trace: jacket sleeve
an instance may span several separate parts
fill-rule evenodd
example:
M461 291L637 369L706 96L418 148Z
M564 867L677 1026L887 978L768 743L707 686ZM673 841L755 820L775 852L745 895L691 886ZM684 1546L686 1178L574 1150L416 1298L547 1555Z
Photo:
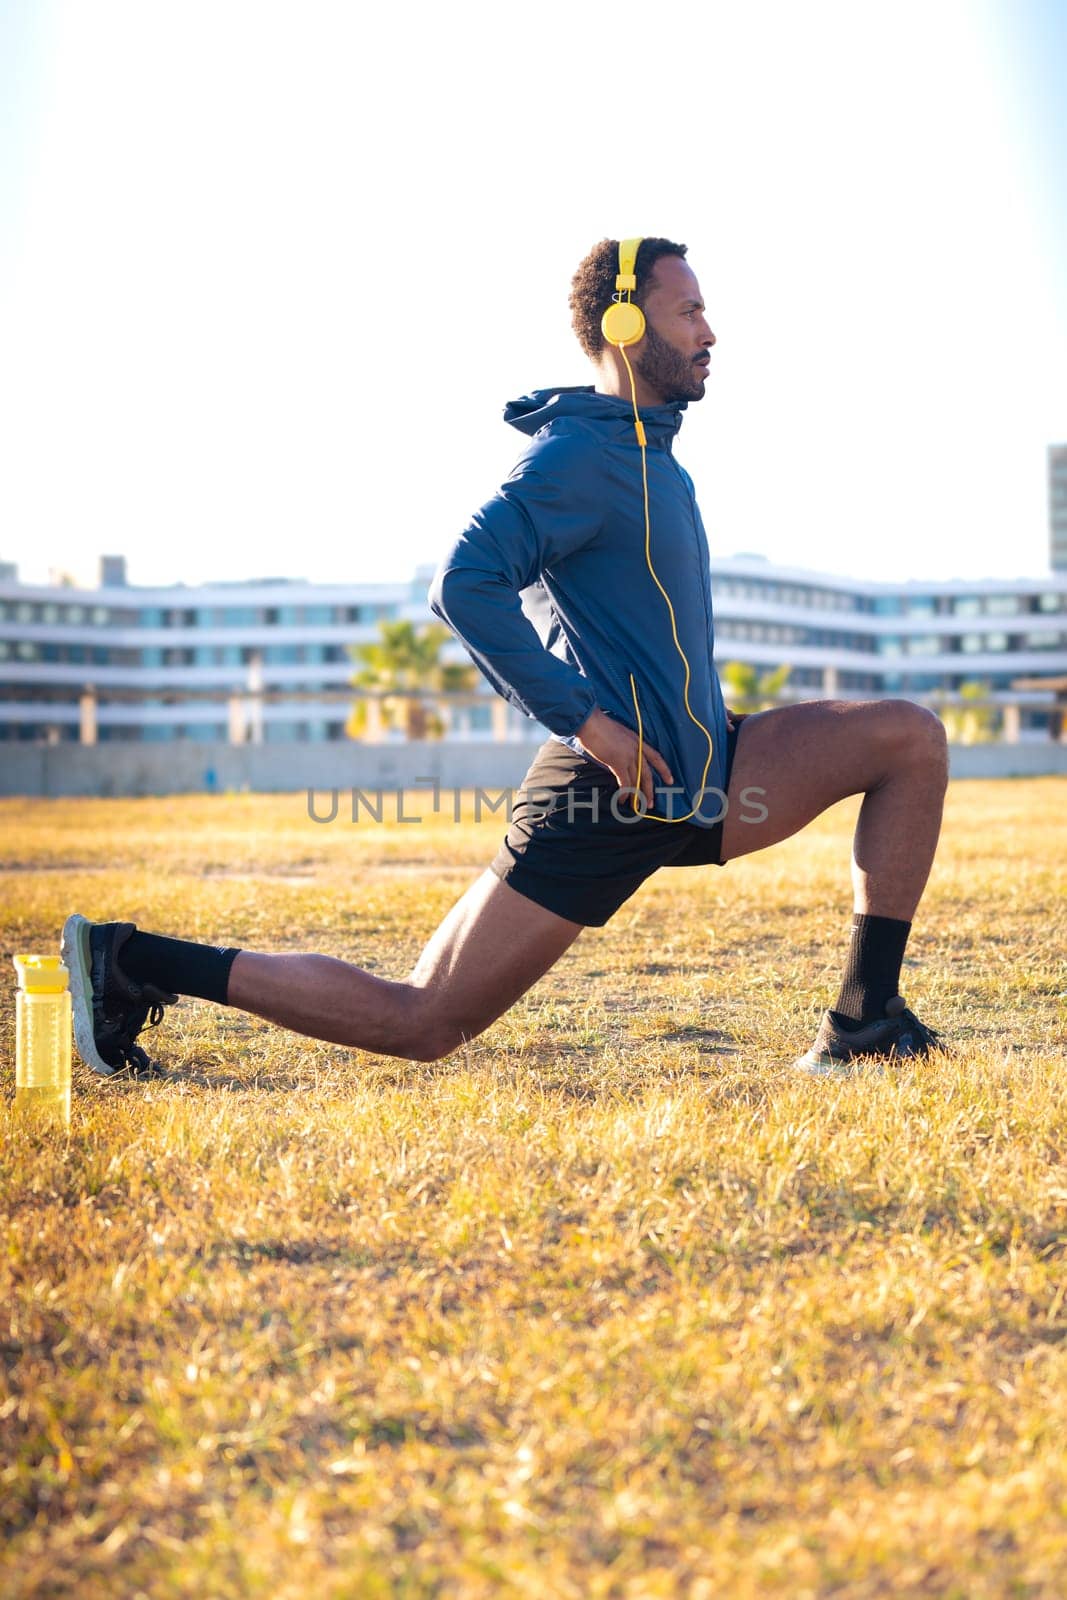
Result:
M491 683L504 698L560 736L574 734L596 706L597 697L585 676L572 664L548 652L520 604L520 591L537 581L540 574L587 544L600 529L601 507L587 447L566 438L549 438L527 453L498 493L476 514L440 564L429 590L430 608L452 628Z

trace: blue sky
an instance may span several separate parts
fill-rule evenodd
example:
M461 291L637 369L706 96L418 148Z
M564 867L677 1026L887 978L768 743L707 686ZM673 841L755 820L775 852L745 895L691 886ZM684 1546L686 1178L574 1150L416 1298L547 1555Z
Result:
M566 319L569 276L591 242L606 234L665 233L687 241L718 338L706 400L687 415L677 453L694 475L713 549L874 577L1034 574L1046 564L1045 446L1067 436L1067 0L899 0L892 7L824 0L602 7L555 0L530 8L465 0L447 10L268 0L0 0L0 555L39 579L54 565L88 577L98 552L125 551L136 583L281 574L348 581L402 577L432 561L510 468L521 440L499 420L506 399L539 386L590 381ZM604 54L614 27L625 64Z

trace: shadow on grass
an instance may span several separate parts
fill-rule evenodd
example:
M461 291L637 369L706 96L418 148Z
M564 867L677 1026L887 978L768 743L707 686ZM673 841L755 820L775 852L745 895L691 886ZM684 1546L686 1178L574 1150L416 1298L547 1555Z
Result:
M342 1241L299 1240L276 1237L258 1240L238 1240L210 1245L197 1252L197 1259L208 1265L230 1260L244 1266L263 1261L299 1265L340 1263L358 1270L381 1265L380 1254Z
M662 1033L656 1037L664 1041L692 1043L701 1054L733 1055L738 1053L738 1047L733 1041L734 1036L718 1029L704 1028L694 1025L684 1025Z
M91 1087L83 1083L75 1086L93 1093L115 1096L128 1096L151 1088L187 1086L232 1092L300 1093L320 1087L310 1075L298 1073L253 1074L245 1077L234 1074L217 1074L198 1069L157 1069L149 1075L134 1076L126 1072L117 1073L108 1078L92 1078Z
M87 1073L75 1079L75 1089L85 1093L127 1095L157 1087L189 1087L236 1093L260 1092L294 1094L320 1092L336 1077L336 1090L341 1094L350 1086L341 1079L346 1068L303 1068L262 1070L252 1067L243 1073L224 1068L213 1070L201 1066L169 1068L156 1067L150 1075L136 1076L124 1071L104 1079ZM358 1067L359 1085L412 1086L455 1075L465 1064L457 1056L431 1063L389 1058L368 1057Z

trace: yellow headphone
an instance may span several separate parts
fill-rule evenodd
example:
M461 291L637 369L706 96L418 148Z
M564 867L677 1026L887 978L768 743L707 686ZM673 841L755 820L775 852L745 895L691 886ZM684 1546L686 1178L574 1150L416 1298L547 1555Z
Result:
M707 739L708 753L701 780L700 794L702 798L713 754L713 740L710 732L694 714L689 702L690 666L678 636L675 613L669 596L655 571L651 557L651 536L645 430L638 410L635 378L624 346L640 341L647 329L642 309L629 298L636 289L636 259L642 238L632 238L619 242L619 268L614 299L602 315L601 328L605 340L619 350L629 376L636 434L641 452L645 529L645 555L650 574L668 606L674 643L685 669L683 695L686 713ZM635 680L631 672L630 682L637 723L639 746L634 801L634 810L640 793L643 746L642 721ZM647 820L667 823L684 822L696 815L697 806L684 817L659 818L650 812L645 813Z
M634 238L621 241L619 247L619 271L616 277L616 290L613 302L603 313L601 328L605 340L613 346L620 347L638 342L645 334L645 320L642 309L629 298L636 289L636 258L642 239Z

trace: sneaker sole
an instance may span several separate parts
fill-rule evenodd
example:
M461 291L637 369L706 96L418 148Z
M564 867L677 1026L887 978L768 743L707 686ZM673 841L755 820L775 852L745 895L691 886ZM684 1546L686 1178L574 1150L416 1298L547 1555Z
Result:
M72 1004L75 1043L81 1060L97 1075L107 1077L115 1075L115 1069L104 1062L96 1047L93 1020L91 966L89 936L93 924L81 915L73 914L65 921L60 946L62 959L68 970Z
M792 1070L814 1077L825 1079L831 1078L846 1079L857 1076L885 1077L885 1066L879 1058L872 1056L860 1056L843 1061L828 1055L810 1052L793 1063Z

